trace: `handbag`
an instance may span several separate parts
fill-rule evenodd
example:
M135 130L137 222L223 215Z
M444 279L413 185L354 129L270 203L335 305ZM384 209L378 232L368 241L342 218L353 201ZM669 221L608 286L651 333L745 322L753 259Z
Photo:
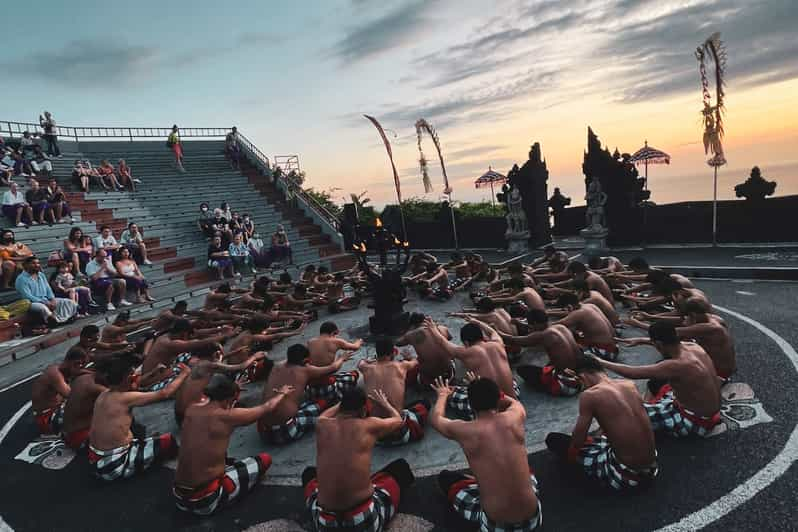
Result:
M64 261L63 254L61 250L55 250L50 253L48 257L47 266L49 267L53 267L57 266Z

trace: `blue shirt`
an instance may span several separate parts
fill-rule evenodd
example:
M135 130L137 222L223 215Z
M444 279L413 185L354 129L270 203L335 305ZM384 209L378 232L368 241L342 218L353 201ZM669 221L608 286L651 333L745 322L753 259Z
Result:
M26 271L22 271L18 276L15 282L15 286L16 290L23 298L27 299L33 303L45 303L51 300L55 297L53 292L44 274L39 272L35 278Z

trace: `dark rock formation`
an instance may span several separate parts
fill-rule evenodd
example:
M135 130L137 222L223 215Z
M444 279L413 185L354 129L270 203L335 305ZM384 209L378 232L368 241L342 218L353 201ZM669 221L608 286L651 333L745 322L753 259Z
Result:
M546 163L542 157L539 143L534 143L529 153L529 160L519 168L516 164L507 174L510 186L516 186L521 193L524 210L526 214L530 233L530 243L534 245L544 244L551 240L549 223L548 206L547 181L549 175Z

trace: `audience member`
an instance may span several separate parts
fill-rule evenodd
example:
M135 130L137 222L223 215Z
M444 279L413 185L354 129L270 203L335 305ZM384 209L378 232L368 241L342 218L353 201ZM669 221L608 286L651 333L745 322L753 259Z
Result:
M248 213L244 213L243 216L242 225L244 237L244 242L248 243L255 233L255 229L254 222Z
M233 216L233 214L231 210L228 202L225 201L221 203L220 208L222 217L226 219L228 222L232 220Z
M253 263L253 259L249 252L249 248L243 241L243 235L239 233L234 236L233 242L229 244L228 249L229 255L232 261L234 270L236 276L240 276L243 268L249 268L252 273L257 273Z
M124 247L118 252L119 258L115 264L116 271L126 283L127 288L131 289L137 294L137 303L142 303L156 300L150 296L149 291L148 284L135 261L131 258L131 254L128 248Z
M40 177L46 177L49 179L53 171L53 167L50 158L46 155L44 153L39 145L35 145L33 151L33 156L30 164L35 173Z
M289 264L293 264L293 258L290 243L286 232L282 224L278 224L275 232L272 236L271 243L271 247L270 251L272 260L282 262L287 258L289 260Z
M19 144L21 153L25 158L30 157L36 144L32 134L28 131L24 131L23 136L20 140Z
M118 278L118 273L111 262L110 258L104 249L98 248L95 254L95 258L86 265L86 275L89 277L92 290L96 293L104 294L106 301L106 309L109 311L117 310L113 304L113 297L115 293L120 299L119 304L123 306L129 306L132 304L126 300L126 293L127 287L125 279Z
M217 234L212 239L208 249L208 267L216 270L218 280L222 280L226 271L229 276L233 276L232 267L229 250L223 247L221 235Z
M209 205L205 202L200 203L200 214L197 220L197 225L200 230L207 238L211 238L215 232L212 221L214 217L213 212L209 210Z
M45 275L41 273L41 266L38 258L32 256L25 259L23 272L18 275L15 284L15 288L20 295L31 302L30 311L39 316L50 328L73 318L77 312L78 308L77 304L70 299L56 298Z
M148 258L147 253L147 249L143 236L136 223L130 222L126 230L120 236L120 243L129 250L138 263L142 263L146 265L151 265L152 263Z
M96 305L91 295L90 287L78 285L72 272L73 263L66 261L62 261L52 275L50 281L55 296L70 299L78 305L77 318L85 317L88 313L88 309L89 305Z
M173 125L172 130L167 139L167 146L171 149L174 156L174 160L175 168L181 173L185 173L185 170L183 166L183 154L182 145L179 134L179 129L177 125Z
M108 160L102 160L97 170L100 177L101 184L104 189L120 190L124 190L124 188L116 178L114 166L110 164Z
M100 234L95 237L94 242L94 246L96 250L103 249L107 252L108 255L112 255L118 251L121 246L113 235L111 229L107 224L100 227Z
M56 123L50 112L44 110L44 115L39 115L39 122L44 131L42 137L47 143L47 154L51 156L61 157L61 153L57 141L57 136L55 132Z
M55 218L59 222L74 222L69 204L66 200L66 195L60 186L54 178L51 178L48 183L48 187L45 189L47 194L47 201L51 208Z
M70 261L73 265L73 271L78 272L85 272L85 267L92 258L93 254L93 247L90 242L88 246L85 244L83 231L78 227L73 227L70 231L67 239L64 240L64 250L63 255L65 260Z
M134 193L136 190L135 186L137 183L141 183L141 179L133 178L132 176L132 172L130 168L124 159L119 159L118 163L117 172L118 181L124 186L130 188Z
M234 126L231 131L226 135L224 152L230 162L233 169L238 169L240 166L240 149L238 145L238 137L237 128Z
M26 202L25 197L21 191L19 191L16 183L12 181L9 186L9 190L4 193L2 199L2 213L18 227L23 227L27 224L23 221L37 225L38 223L33 218L33 212L30 205Z
M33 255L32 250L25 244L16 242L14 232L9 229L4 229L0 235L0 261L2 261L2 290L7 290L11 289L11 283L22 268L22 262Z
M89 192L90 180L90 176L86 170L83 166L81 160L76 160L73 167L72 171L72 175L74 184L80 188L82 192Z
M25 194L26 203L31 206L34 221L44 225L46 216L51 225L55 220L52 209L47 200L48 194L46 189L42 189L36 179L31 178L29 181L29 188Z

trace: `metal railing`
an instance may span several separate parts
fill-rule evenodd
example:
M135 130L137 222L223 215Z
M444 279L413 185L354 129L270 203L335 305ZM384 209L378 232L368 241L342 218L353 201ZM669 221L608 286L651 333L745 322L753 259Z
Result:
M131 140L138 138L166 138L171 132L171 127L105 127L63 126L55 125L55 134L60 137L74 139L77 143L79 139L116 138L125 138ZM3 121L0 130L0 135L5 135L11 138L22 136L25 131L35 135L42 135L44 131L40 124L34 123ZM228 128L180 128L180 137L207 138L223 138L232 130Z
M280 167L284 173L288 174L292 171L300 172L299 158L298 155L274 155L274 161L275 167Z

